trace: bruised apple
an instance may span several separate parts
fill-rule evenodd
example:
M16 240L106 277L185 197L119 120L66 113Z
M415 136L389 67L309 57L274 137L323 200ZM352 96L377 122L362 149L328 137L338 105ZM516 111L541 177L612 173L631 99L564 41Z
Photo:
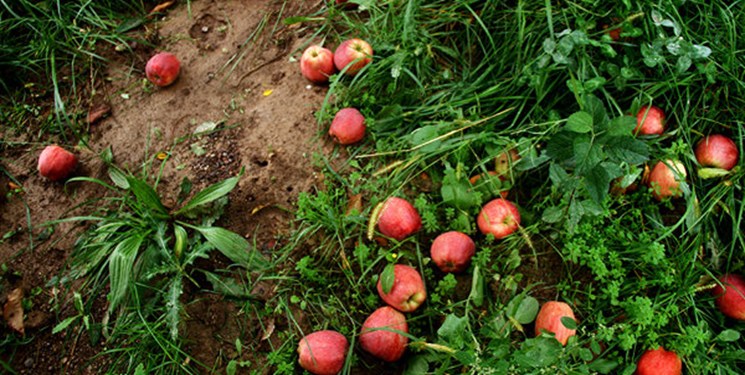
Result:
M739 158L739 152L737 147L733 140L723 135L715 134L704 138L696 145L695 154L697 160L701 166L719 168L727 170L731 170L737 163Z
M682 375L682 361L675 352L667 351L662 347L648 350L640 357L635 374L638 375Z
M461 232L455 231L450 231L439 235L433 242L430 250L432 260L442 272L462 272L468 267L475 252L475 243L469 236Z
M665 129L665 125L666 117L664 111L658 107L654 106L642 106L637 114L637 125L634 130L634 134L651 135L658 135L663 133Z
M344 108L337 112L333 120L329 130L329 134L334 140L336 142L343 145L348 145L358 142L364 138L366 128L364 116L355 108Z
M333 54L330 50L317 45L312 45L305 50L301 57L300 62L301 73L305 78L314 83L324 83L328 82L330 76L335 72L335 68L333 60Z
M337 69L348 75L353 76L357 74L360 70L372 61L373 50L369 43L363 40L356 38L343 41L337 48L334 53L334 63Z
M364 321L359 339L361 348L367 352L380 359L389 362L394 362L401 358L405 351L408 343L408 338L395 331L408 333L408 326L404 315L398 311L389 306L385 306L377 309Z
M520 222L520 215L516 206L511 202L502 198L497 198L484 205L477 218L477 224L480 230L484 234L491 234L497 239L501 239L511 234L518 229Z
M394 267L394 280L391 288L388 293L383 292L382 277L379 278L377 285L377 291L381 298L390 306L402 312L410 312L414 311L423 303L426 298L426 289L422 278L418 271L410 266L397 263Z
M377 221L378 228L382 234L400 241L418 231L422 225L422 220L417 210L407 201L401 198L395 197L391 197L384 203Z
M39 156L37 168L41 176L42 176L52 181L58 181L64 179L72 173L77 164L77 157L72 153L57 145L50 145L45 148Z
M335 331L329 330L315 331L301 339L297 350L299 355L299 363L302 368L316 375L335 375L340 372L344 364L349 344L345 336Z
M745 321L745 278L736 274L725 274L718 279L722 285L717 284L712 291L713 295L717 297L715 302L720 311L725 315L734 319Z
M575 316L570 306L564 302L556 301L550 301L543 304L535 320L535 332L536 336L540 335L543 331L553 333L555 338L564 346L570 337L576 335L576 330L567 328L561 320L564 316L576 321Z
M654 196L658 201L670 197L679 197L683 194L680 185L681 181L685 180L687 173L684 164L677 160L669 159L665 161L659 161L652 169L649 175L648 182Z
M162 52L155 55L147 62L145 70L147 78L154 84L161 87L167 86L173 83L179 75L180 69L180 62L176 56L167 52Z

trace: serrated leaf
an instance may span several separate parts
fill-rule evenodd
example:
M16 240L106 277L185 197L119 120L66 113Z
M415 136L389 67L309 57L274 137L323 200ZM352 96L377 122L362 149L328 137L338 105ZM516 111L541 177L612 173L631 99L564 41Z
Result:
M578 134L566 131L560 131L555 134L548 142L546 149L546 155L555 161L564 164L570 161L574 157L573 146L576 136Z
M238 176L232 177L219 182L208 187L198 193L191 199L180 209L175 212L174 215L185 213L195 208L206 204L216 200L230 193L237 185L239 181L240 175Z
M132 236L126 238L118 244L109 257L109 267L110 289L108 296L109 302L109 312L113 312L126 295L130 284L130 279L135 260L144 238L137 236Z
M264 256L254 249L251 249L248 241L240 235L226 229L218 227L192 227L201 233L208 242L224 255L234 262L250 270L262 270L268 268L269 263Z
M631 136L633 131L637 124L636 118L631 116L620 116L612 119L608 128L608 135L613 136Z
M559 222L563 218L564 214L563 208L558 206L553 206L545 209L542 215L542 220L548 223L555 223Z
M381 286L384 294L388 294L391 290L395 281L395 263L389 263L384 269L380 276L381 280Z
M576 163L576 169L575 173L579 175L583 175L588 173L600 163L604 159L605 155L601 146L593 142L593 140L585 136L578 136L573 146Z
M622 137L614 137L605 143L605 152L609 160L615 163L640 164L649 160L649 147L646 143L631 136L624 136Z
M601 124L609 123L609 118L606 112L605 107L602 101L597 97L593 95L587 95L584 97L582 110L588 113L592 116L592 120L596 127Z
M602 204L609 192L609 187L612 180L611 176L607 172L603 165L601 164L592 169L585 177L584 182L585 187L591 199L598 204Z
M589 113L585 112L576 112L569 117L567 121L566 128L568 130L577 133L587 133L593 131L593 121L592 117Z

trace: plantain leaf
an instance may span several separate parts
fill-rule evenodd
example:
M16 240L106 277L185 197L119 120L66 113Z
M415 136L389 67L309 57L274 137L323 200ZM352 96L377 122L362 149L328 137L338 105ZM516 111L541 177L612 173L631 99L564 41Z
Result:
M113 312L125 296L130 282L131 271L133 268L136 256L143 240L139 235L126 238L116 246L109 258L110 291L108 296L109 304L109 312Z
M131 177L127 177L127 181L130 189L135 196L138 202L144 205L149 209L157 214L161 217L168 217L167 211L161 202L159 197L153 188L144 181Z
M238 176L232 177L212 185L199 192L181 208L174 213L178 215L189 211L199 206L209 203L222 197L228 194L236 187L241 175L239 174Z
M171 283L166 296L166 319L171 339L175 341L178 337L178 327L180 320L181 305L180 298L182 291L182 277L175 277Z
M262 254L255 250L250 248L250 244L246 239L239 235L226 229L218 227L198 227L194 226L193 228L201 233L208 242L224 255L234 262L251 270L261 270L269 267L269 263Z

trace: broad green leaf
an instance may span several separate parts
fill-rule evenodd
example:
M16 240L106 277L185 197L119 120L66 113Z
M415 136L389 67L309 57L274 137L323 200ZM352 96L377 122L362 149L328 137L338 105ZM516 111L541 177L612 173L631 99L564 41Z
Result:
M538 301L534 298L530 296L526 296L519 304L515 313L514 317L519 323L524 324L528 324L534 321L537 315L539 309L539 305Z
M179 276L175 276L172 280L166 296L166 320L169 330L170 338L175 341L178 337L179 327L178 327L181 320L181 306L180 297L182 293L182 278Z
M548 223L555 223L560 222L564 215L564 209L559 206L552 206L545 209L542 215L542 220Z
M576 112L569 117L567 121L566 128L568 130L577 133L587 133L593 131L593 121L592 117L589 113L585 112Z
M240 175L238 176L232 177L212 185L199 192L180 209L175 212L176 215L186 212L196 207L209 203L226 195L234 189L239 181Z
M592 118L593 123L596 127L600 124L605 124L609 122L609 118L606 112L603 102L597 97L593 95L586 95L584 98L582 110L590 114Z
M159 197L153 188L145 182L139 179L132 177L127 177L130 189L136 197L137 201L161 217L168 217L167 211L161 202Z
M127 177L122 171L117 168L112 167L108 169L109 177L113 183L117 186L122 189L129 189L129 182L127 181Z
M577 329L577 324L575 320L570 317L566 316L562 316L561 321L562 325L568 329L572 330Z
M110 291L108 296L109 302L109 312L113 312L125 296L130 285L130 279L138 251L144 239L138 236L132 236L126 238L116 246L109 258Z
M558 359L563 347L556 339L543 337L542 336L534 339L530 339L525 341L518 352L513 355L512 360L523 369L537 368L547 368L554 364Z
M429 125L431 126L424 126L417 129L410 134L409 139L410 143L413 147L422 145L426 143L426 145L419 149L420 152L427 153L435 151L439 148L442 142L434 139L440 136L440 132L441 126Z
M590 172L594 168L604 159L605 154L600 146L587 137L579 137L574 144L574 149L576 164L576 174L583 175Z
M225 369L227 375L235 375L237 370L237 366L238 364L236 360L231 360L226 367L226 371Z
M147 372L145 371L144 364L140 363L136 368L134 374L135 375L147 375Z
M614 137L605 143L604 148L608 160L615 163L640 164L649 160L649 147L646 143L631 136L623 136L621 137Z
M636 118L631 116L621 116L615 118L611 120L610 125L608 129L608 134L612 136L631 136L633 131L637 124Z
M193 229L199 231L211 245L232 261L250 270L260 270L268 268L269 264L263 255L254 249L251 249L248 241L240 235L226 229L218 227L198 227L194 226Z
M739 340L741 336L741 335L738 331L730 329L726 329L719 334L716 339L720 341L727 342L734 342Z
M391 290L395 281L395 263L389 263L384 269L381 275L381 286L384 294L388 294Z
M466 332L468 319L466 316L462 317L459 317L453 314L448 314L437 332L437 336L458 348L462 347L465 343L463 336Z
M426 355L417 355L407 361L405 371L404 369L403 375L424 375L429 373L429 365Z
M586 189L591 199L598 204L602 204L609 192L610 183L612 179L602 164L592 169L585 178L584 183Z
M560 131L553 136L548 142L546 149L546 155L558 163L565 164L574 157L573 146L577 134L566 131Z
M459 164L458 168L446 167L445 173L440 191L443 201L449 205L463 210L467 210L471 208L481 206L482 201L482 197L481 193L474 190L464 174L459 172L461 167Z
M618 362L612 360L601 358L599 358L594 361L590 363L589 368L594 371L596 371L601 374L609 374L613 372L619 366Z

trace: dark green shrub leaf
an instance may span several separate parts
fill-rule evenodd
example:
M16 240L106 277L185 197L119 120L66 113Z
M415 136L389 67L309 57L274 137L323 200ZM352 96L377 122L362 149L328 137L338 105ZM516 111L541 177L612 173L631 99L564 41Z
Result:
M585 112L576 112L569 117L567 121L566 128L568 130L577 133L587 133L593 131L593 121L592 117L589 113Z

